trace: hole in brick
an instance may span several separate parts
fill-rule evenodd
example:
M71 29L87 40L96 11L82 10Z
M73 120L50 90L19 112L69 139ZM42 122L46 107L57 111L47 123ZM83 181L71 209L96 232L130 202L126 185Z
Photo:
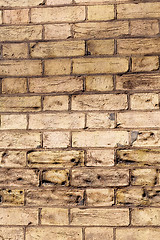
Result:
M20 177L16 179L19 181L24 180Z

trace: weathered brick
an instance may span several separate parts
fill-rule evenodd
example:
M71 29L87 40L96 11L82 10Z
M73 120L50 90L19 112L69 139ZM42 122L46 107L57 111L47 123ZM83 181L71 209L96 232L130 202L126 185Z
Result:
M26 129L27 127L27 116L25 115L1 115L1 124L0 129Z
M68 4L72 4L72 0L47 0L47 5L61 5L66 4L67 5Z
M3 23L8 24L20 24L29 23L29 10L27 9L17 9L15 10L4 10L3 13Z
M123 58L118 57L114 58L78 58L73 60L73 73L76 74L87 74L104 73L120 73L127 72L128 70L128 58Z
M116 230L116 235L118 240L130 239L131 240L141 240L143 239L148 240L150 239L159 240L160 230L159 228L126 228L120 229L120 228Z
M71 209L71 225L83 225L88 226L92 225L99 226L97 225L116 226L125 226L129 224L129 213L128 209L98 209L94 208L90 209L78 209L74 208L76 209Z
M0 167L8 167L12 168L19 167L17 168L25 167L26 165L26 159L25 152L21 151L10 151L6 150L4 151L0 151Z
M87 48L88 54L93 55L113 55L114 53L114 40L112 39L109 39L105 40L88 40L87 43Z
M83 166L84 164L84 152L82 151L78 151L72 150L70 151L34 151L28 152L27 156L28 160L28 163L30 167L43 167L48 168L53 167L55 166L56 168L60 167L64 167Z
M124 169L122 170L123 169L116 170L112 168L113 169L103 169L105 168L94 169L84 168L78 169L79 168L72 170L72 180L71 184L72 186L83 187L90 187L88 186L95 187L99 187L104 186L102 187L113 186L124 186L128 185L129 181L129 171Z
M44 225L68 225L68 209L58 208L42 208L41 213L41 224Z
M27 58L28 56L28 47L26 43L19 43L17 44L4 44L3 47L3 58L8 59L8 58L10 59Z
M86 240L104 240L106 238L108 240L112 240L113 238L113 229L109 228L99 227L95 227L93 228L86 228L85 230L85 234Z
M68 96L62 95L64 96L45 96L43 100L43 110L46 111L55 111L55 110L59 111L64 110L68 110L68 105L69 99L68 101Z
M105 20L109 20L114 19L114 5L97 5L93 6L88 6L88 20L94 21Z
M71 32L71 28L70 24L53 24L55 25L50 24L49 25L45 25L44 27L45 31L45 39L66 39L71 37L72 36Z
M157 20L135 20L134 22L134 20L130 22L131 35L136 36L148 36L155 35L159 34L159 25Z
M87 122L86 126L89 128L114 128L115 126L115 117L114 113L88 113L87 116Z
M32 96L28 97L24 96L26 97L1 97L0 100L0 111L3 112L25 112L29 111L32 112L36 112L41 110L41 100L40 96Z
M133 169L131 172L131 184L134 185L147 185L152 186L156 185L157 181L157 174L156 169Z
M3 60L5 61L1 61L0 68L0 75L5 76L30 76L41 75L42 73L42 68L41 61L39 60L33 60L35 61L27 60Z
M145 109L159 109L159 98L158 94L154 93L145 93L141 94L141 93L138 94L139 93L130 95L131 109L135 110L142 109L142 110Z
M45 63L45 74L48 75L70 75L71 69L71 60L69 59L54 59L52 60L46 60Z
M113 3L118 2L116 3L123 2L130 2L130 0L76 0L74 1L78 4L83 4L81 3L89 5L91 4L92 6L94 2L94 4L98 4L96 3L100 4L104 4Z
M88 150L87 153L87 158L86 165L89 166L113 166L114 164L114 152L115 151L107 149L109 150Z
M60 185L65 186L63 185L68 186L69 184L69 171L67 170L47 170L49 171L45 171L43 172L42 181L43 185Z
M127 95L125 94L94 94L90 95L73 95L72 100L72 110L120 110L127 109Z
M11 94L22 93L26 93L27 91L27 80L24 78L5 78L3 79L2 80L2 93Z
M2 11L0 11L0 24L2 24Z
M74 22L81 21L85 20L85 7L81 6L79 7L75 6L71 7L68 6L68 7L46 8L35 8L31 9L31 22L35 23L48 22L55 22L53 23L60 22Z
M0 194L1 204L4 206L8 206L17 205L15 206L20 205L24 205L24 191L22 190L6 189L2 189L0 190Z
M47 133L48 132L44 133L43 138L44 147L47 148L64 148L69 146L70 136L69 137L69 132L49 132Z
M2 239L6 239L17 240L23 240L24 238L24 233L23 228L19 228L19 227L17 228L13 227L15 228L11 227L0 227L0 235Z
M113 89L113 77L110 75L105 75L107 76L101 75L97 76L97 75L95 76L86 76L86 91L112 91Z
M143 226L147 225L149 226L156 225L154 226L158 225L159 227L160 221L160 209L158 208L143 208L141 209L132 209L132 220L131 220L133 225Z
M160 146L160 132L158 131L141 131L137 132L133 132L131 133L131 137L133 144L133 146L138 146L143 147L148 146L146 147L151 146ZM153 117L152 115L152 119L154 119Z
M30 45L31 57L34 58L47 58L72 56L84 56L85 54L85 42L83 41L62 41L58 42L45 42L31 43Z
M28 1L24 0L15 0L11 1L5 0L1 0L0 5L2 7L27 7L32 6L30 7L35 6L37 6L42 4L43 0L37 0L31 1L33 0L26 0Z
M150 71L157 70L159 67L159 60L158 56L145 56L143 57L132 57L132 71L134 72L138 72L142 71L142 72L146 71Z
M86 192L87 197L86 202L87 200L87 206L112 206L114 203L114 189L109 188L107 189L87 189Z

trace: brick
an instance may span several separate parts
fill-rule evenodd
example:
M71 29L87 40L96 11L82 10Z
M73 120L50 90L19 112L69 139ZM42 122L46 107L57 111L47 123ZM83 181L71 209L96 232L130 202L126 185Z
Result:
M69 101L68 96L62 95L64 96L45 96L43 100L43 110L46 111L55 111L55 110L59 111L64 110L68 110L68 103Z
M17 168L25 167L26 165L26 159L25 152L21 151L13 151L3 150L5 151L0 151L0 167L8 167L12 168L19 167Z
M49 133L44 133L44 137L43 140L45 149L46 147L49 148L64 148L69 146L69 141L70 139L69 132L47 132Z
M0 194L1 204L4 206L19 206L24 205L24 191L22 190L17 190L11 189L13 190L7 189L2 189L0 190Z
M88 114L87 115L87 122L86 126L89 128L114 128L115 126L115 118L114 113L90 113Z
M129 174L128 170L122 169L117 170L113 169L103 169L105 168L94 169L84 168L78 169L79 168L72 170L72 178L71 185L73 186L80 187L99 187L104 186L102 187L113 186L124 186L128 185L129 181Z
M43 206L52 206L79 206L83 205L84 201L84 197L83 196L84 192L83 190L69 189L68 188L64 189L56 189L56 187L49 190L50 189L40 190L41 189L35 190L28 190L26 196L26 204L30 206L38 206L36 205Z
M113 89L113 77L110 75L101 75L97 76L97 75L95 76L86 76L86 91L112 91Z
M156 73L151 73L147 74L143 73L143 74L127 74L120 76L116 76L116 89L119 90L145 90L160 89L160 75Z
M4 44L3 47L3 58L8 59L12 59L27 58L28 56L28 47L26 43L20 43L16 44Z
M114 3L117 2L117 3L122 2L128 2L131 0L76 0L74 1L78 4L83 4L81 3L89 5L91 4L92 6L94 2L94 4L98 4L96 3L100 4L99 3L102 4Z
M30 111L32 112L36 112L41 110L41 100L40 96L32 96L28 97L24 96L26 97L1 97L0 100L0 111L3 112L26 112Z
M83 166L84 164L84 152L82 151L78 151L72 150L70 151L34 151L28 152L27 156L28 160L28 163L30 167L43 167L48 168L53 167L55 166L56 168L60 167L64 167Z
M117 18L120 19L137 18L159 18L160 16L160 3L156 2L152 3L141 3L121 4L117 6Z
M18 9L14 10L4 10L3 13L3 23L8 24L20 24L29 23L29 9Z
M47 5L61 5L66 4L67 5L68 4L72 4L72 0L47 0Z
M3 187L5 186L10 187L27 187L38 186L39 183L38 178L38 171L36 170L24 169L0 169L0 186Z
M127 96L124 94L94 94L90 95L73 95L72 100L72 110L120 110L127 109Z
M39 60L33 60L35 61L27 60L3 60L5 61L1 61L0 68L0 75L5 76L30 76L41 75L42 73L42 68L41 61Z
M55 25L50 24L48 25L44 25L45 33L45 39L67 39L71 37L72 36L71 32L71 28L70 24L53 24Z
M65 76L67 77L54 77L36 78L30 78L29 81L29 88L30 92L37 93L41 93L48 92L46 93L59 92L71 92L82 91L83 89L83 77L69 76Z
M69 59L55 59L57 60L53 59L55 60L46 60L45 63L45 75L70 75L71 69L71 60Z
M157 240L159 239L160 229L158 228L124 228L122 229L117 229L116 231L116 235L118 240L123 240L129 238L127 239L134 240L132 239L136 240L140 240L143 239L147 240L152 239Z
M49 58L58 57L83 56L85 55L85 42L83 41L63 41L59 42L42 42L34 43L30 44L31 56L33 58Z
M150 146L154 146L152 147L159 146L160 144L160 132L158 131L140 131L138 132L132 132L131 135L132 140L133 144L133 146L139 146L143 147L148 146L146 147ZM152 115L152 119L154 119L153 117Z
M41 143L40 140L40 134L38 133L24 132L26 133L16 132L1 132L0 139L0 148L9 148L7 149L17 148L22 149L35 148L39 147Z
M117 121L118 127L127 128L151 128L158 127L160 123L159 116L159 112L141 112L127 111L129 112L119 113L117 115ZM144 120L145 118L145 122Z
M26 7L37 6L42 4L43 0L37 0L31 1L33 0L26 0L28 1L24 0L16 0L9 2L11 1L5 0L1 0L0 5L2 7Z
M158 69L159 67L159 60L158 56L147 56L143 57L133 57L132 60L132 71L134 72L138 72L143 71L141 72L148 71L153 71Z
M159 99L158 94L154 93L142 93L144 94L139 93L138 95L138 93L136 94L130 95L131 109L135 110L142 109L142 110L144 109L148 110L149 109L159 109Z
M115 151L107 149L109 150L88 150L87 153L87 157L86 166L113 166L114 164L114 152Z
M105 40L88 40L87 43L87 48L88 54L93 55L113 55L114 53L114 40L112 39L109 39Z
M96 227L92 228L86 228L85 231L86 240L102 240L106 238L108 240L112 240L113 238L113 229L109 228L99 227Z
M60 239L69 240L73 239L76 240L81 240L82 238L82 230L79 228L71 228L67 227L63 228L59 227L42 227L44 228L37 227L39 228L35 227L37 228L27 228L26 236L26 240L31 240L33 239L38 240L42 240L45 238L48 240L53 240L54 238L57 240L62 240Z
M8 41L8 38L11 41L15 41L38 40L42 39L42 26L38 25L33 25L35 26L6 26L0 27L1 42L2 41Z
M0 129L26 129L27 127L27 116L25 115L1 115L1 125Z
M87 200L86 199L87 203L87 206L112 206L114 203L114 189L109 188L107 189L88 189L86 190Z
M96 5L94 6L88 6L88 19L89 21L110 20L114 19L114 5Z
M74 24L73 29L73 33L75 38L81 38L85 39L96 38L111 38L121 36L123 36L129 33L129 29L128 22L116 21L112 22L92 22L78 23Z
M159 227L160 217L160 209L156 208L145 208L140 209L133 209L132 212L132 220L131 220L133 225L143 226L147 225L149 226L156 225L154 226L158 225Z
M0 11L0 24L2 24L2 11Z
M85 20L85 7L81 6L79 7L75 6L69 7L68 5L68 7L46 8L35 8L31 9L31 22L35 23L48 22L55 22L53 23L60 22L72 22L81 21Z
M44 225L68 225L68 209L58 208L42 208L41 213L41 224Z
M135 20L134 22L134 20L130 22L131 35L136 36L150 36L159 34L159 28L158 21L156 20Z
M65 186L63 185L68 186L69 184L69 171L67 170L47 170L49 171L45 171L43 172L42 181L43 185L58 185Z
M150 54L159 53L160 51L160 38L135 38L133 39L121 39L117 40L117 52L120 54L127 55L144 54Z
M38 220L38 211L36 209L20 208L0 208L0 213L1 217L0 221L0 225L20 225L37 224Z
M134 185L140 185L144 186L145 185L154 186L157 182L157 174L156 169L133 169L131 172L131 184Z
M73 147L108 147L123 146L128 145L128 133L124 131L88 131L84 132L73 132L72 135L72 139Z
M5 78L3 79L2 80L2 93L11 94L22 93L26 93L27 91L27 80L24 78Z
M23 228L19 228L18 226L18 228L6 227L0 227L0 235L2 238L3 239L19 240L23 240L24 238L24 233Z
M99 226L97 225L116 226L125 226L129 224L129 213L127 209L98 209L94 208L90 209L78 209L74 208L76 209L71 209L71 225L78 225L83 226L81 225L88 226L92 225Z

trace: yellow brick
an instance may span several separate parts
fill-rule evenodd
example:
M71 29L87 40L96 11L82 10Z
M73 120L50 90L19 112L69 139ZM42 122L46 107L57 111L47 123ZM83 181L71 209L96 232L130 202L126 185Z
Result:
M109 228L107 228L101 227L103 228L97 227L93 227L95 228L86 228L85 231L86 240L104 240L106 238L108 240L112 240L113 238L113 229Z
M2 204L4 206L20 205L24 205L24 191L22 190L17 190L11 189L13 190L7 189L5 189L0 190L1 205Z
M71 28L70 24L53 24L55 25L49 24L44 26L45 30L45 39L66 39L72 36L71 32Z
M2 93L12 94L21 93L26 93L27 91L27 80L24 78L5 78L3 79L2 80Z
M147 146L147 147L151 146L156 147L154 146L159 146L160 144L160 132L158 131L140 131L138 132L133 132L131 133L131 137L133 142L133 146L138 146L143 147ZM152 114L152 120L154 119ZM156 120L158 120L157 118Z
M55 60L46 60L45 63L45 74L48 75L70 75L71 69L71 60L69 59L55 59L57 60L53 59Z
M23 228L19 228L18 226L18 228L8 227L0 227L0 235L2 239L10 239L17 240L15 239L22 240L24 239L24 232Z
M131 35L136 36L146 36L157 35L159 32L159 25L157 20L133 20L130 22L131 34Z
M148 225L146 226L158 225L159 227L160 217L160 209L158 208L143 208L141 209L132 209L132 220L131 220L133 225L143 226Z
M88 150L87 153L87 158L86 165L89 166L113 166L114 164L114 152L115 151L107 149L109 150Z
M114 5L98 5L94 6L88 6L88 20L94 21L101 20L109 20L114 19Z
M131 105L131 109L137 110L138 109L159 109L159 98L158 94L154 93L142 93L144 94L138 93L140 94L136 93L138 94L134 94L130 96Z
M113 55L114 53L114 40L112 39L108 39L106 40L88 40L87 43L87 50L90 55Z
M49 111L59 110L58 111L64 110L68 110L68 96L64 96L65 95L61 96L45 96L43 102L43 110L46 111L48 110Z
M47 0L47 5L61 5L66 4L67 5L68 4L72 4L72 0Z
M26 156L25 152L21 151L10 151L6 150L4 151L0 151L0 167L6 167L10 168L19 167L19 168L27 166L26 165Z
M88 189L86 190L87 200L87 206L112 206L114 203L114 189L109 188L107 189Z
M131 172L131 184L134 185L147 185L152 186L156 185L157 180L157 176L156 169L133 169Z
M33 0L35 1L31 0L26 0L28 1L24 0L17 0L11 1L5 0L1 0L0 5L0 6L5 7L26 7L33 6L37 6L41 4L42 4L43 0Z
M115 126L115 118L114 113L108 114L110 113L90 113L88 114L87 115L87 122L86 126L89 128L114 128Z
M8 58L13 59L11 58L15 59L22 58L27 58L28 56L28 47L26 43L20 43L16 44L4 44L3 47L3 58L8 59Z
M49 171L45 171L43 172L42 181L43 185L48 185L55 186L53 185L65 186L63 185L68 186L69 184L69 171L67 170L47 170Z
M41 224L44 225L68 225L68 209L56 208L42 208L41 213Z
M1 125L0 129L26 129L27 127L27 119L26 115L1 115Z
M43 138L44 143L44 147L51 148L65 148L69 146L70 136L69 137L69 132L47 132L49 133L44 133L44 140Z
M159 228L148 228L144 227L146 228L129 228L117 229L116 232L117 239L120 240L128 239L133 240L131 239L137 240L141 240L143 239L148 240L152 239L157 240L159 240L160 230Z
M60 22L72 22L81 21L85 20L85 7L81 6L80 7L76 6L72 6L74 7L64 7L58 8L60 7L50 8L35 8L31 9L31 22L35 23L48 22L55 22L53 23Z
M113 77L110 75L105 75L107 76L101 75L97 76L97 75L95 76L86 76L86 91L109 91L113 90Z
M93 5L93 2L95 4L99 3L100 4L104 4L104 3L108 4L109 3L113 3L117 2L117 3L121 2L125 3L123 2L128 2L131 0L75 0L76 3L80 4L84 3L83 4L91 5L89 4Z
M18 9L16 10L4 10L3 13L3 23L8 24L20 24L29 23L29 10L27 9Z
M138 72L142 71L142 72L146 71L150 71L157 70L159 67L159 60L158 56L147 56L143 57L133 57L132 60L132 71L134 72Z

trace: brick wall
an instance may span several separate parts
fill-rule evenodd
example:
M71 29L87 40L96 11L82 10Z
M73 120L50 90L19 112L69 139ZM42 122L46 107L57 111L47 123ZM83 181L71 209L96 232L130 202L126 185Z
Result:
M160 44L159 29L160 7L160 1L152 0L52 0L0 0L0 43L1 49L0 72L0 211L0 239L7 240L140 240L158 240L160 235L160 134L160 117L159 104L160 82L159 62Z

